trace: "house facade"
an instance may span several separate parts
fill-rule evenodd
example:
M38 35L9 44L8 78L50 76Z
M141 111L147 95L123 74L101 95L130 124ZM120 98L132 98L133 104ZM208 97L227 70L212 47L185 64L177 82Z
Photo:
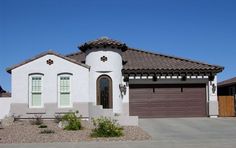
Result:
M64 56L51 51L43 53L28 60L7 69L12 78L12 93L11 102L9 106L9 114L19 115L24 118L31 117L36 114L40 114L46 118L51 118L58 114L62 114L66 112L78 110L83 117L88 118L100 116L110 116L116 118L123 124L136 124L138 117L148 118L161 117L218 117L217 88L217 74L223 70L223 67L171 56L144 51L132 48L121 42L107 38L99 38L99 39L87 42L79 46L80 51Z

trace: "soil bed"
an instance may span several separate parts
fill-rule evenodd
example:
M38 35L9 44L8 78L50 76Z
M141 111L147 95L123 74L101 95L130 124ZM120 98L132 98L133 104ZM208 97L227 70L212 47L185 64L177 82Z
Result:
M83 129L78 131L67 131L60 128L51 120L44 121L44 124L47 125L47 128L40 128L39 129L37 125L31 125L28 120L24 120L20 121L14 122L14 124L3 129L0 129L0 143L42 143L63 142L70 142L91 141L124 141L147 140L151 138L148 134L139 127L133 126L124 126L124 136L120 137L112 138L91 138L90 135L92 129L92 125L87 121L82 121ZM44 130L49 129L55 131L55 133L43 134L39 133Z

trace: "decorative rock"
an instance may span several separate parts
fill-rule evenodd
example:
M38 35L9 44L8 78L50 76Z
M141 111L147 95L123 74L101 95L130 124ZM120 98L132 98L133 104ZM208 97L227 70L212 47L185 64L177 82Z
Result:
M64 129L69 123L66 121L61 121L58 123L58 127Z
M1 124L3 128L8 126L13 125L14 119L13 117L9 116L10 117L5 117L1 122Z

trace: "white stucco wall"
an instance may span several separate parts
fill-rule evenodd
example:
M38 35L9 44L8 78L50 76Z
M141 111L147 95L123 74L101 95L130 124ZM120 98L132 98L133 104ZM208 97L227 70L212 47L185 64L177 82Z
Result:
M207 87L208 85L208 89L209 105L209 116L215 118L213 117L217 117L219 114L218 105L217 86L217 77L216 75L214 81L209 81ZM211 91L213 90L213 84L215 87L215 92Z
M63 73L72 73L71 80L71 96L72 102L88 102L89 96L89 69L68 61L57 56L53 55L46 55L42 57L24 65L19 67L12 70L12 95L13 103L28 103L28 99L29 99L28 95L29 89L28 85L29 83L29 74L36 73L40 73L44 74L43 79L42 97L43 103L57 103L58 99L57 95L58 91L58 84L57 80L58 78L58 74ZM49 59L53 60L53 65L49 65L45 62Z
M96 86L97 78L102 75L107 75L111 77L112 81L113 89L112 88L113 100L113 112L117 113L121 113L122 109L122 101L120 92L119 85L122 81L122 75L121 71L122 67L122 62L121 51L118 49L111 49L107 48L105 49L99 48L101 49L90 49L92 50L86 52L87 56L86 57L86 64L90 66L91 66L90 73L90 86L89 91L91 102L93 102L96 104L97 91ZM104 56L107 57L107 61L104 62L100 60L102 59L100 58Z
M9 114L10 110L10 106L12 101L12 98L10 97L0 97L0 110L1 108L0 115L0 119L2 119Z

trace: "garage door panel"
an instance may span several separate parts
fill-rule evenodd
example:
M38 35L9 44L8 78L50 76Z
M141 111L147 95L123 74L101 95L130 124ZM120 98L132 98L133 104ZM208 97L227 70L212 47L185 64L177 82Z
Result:
M152 87L148 86L149 85L143 86L130 86L130 115L137 115L140 117L195 117L199 117L206 116L206 100L205 85L177 85L179 86L171 85L152 85Z

